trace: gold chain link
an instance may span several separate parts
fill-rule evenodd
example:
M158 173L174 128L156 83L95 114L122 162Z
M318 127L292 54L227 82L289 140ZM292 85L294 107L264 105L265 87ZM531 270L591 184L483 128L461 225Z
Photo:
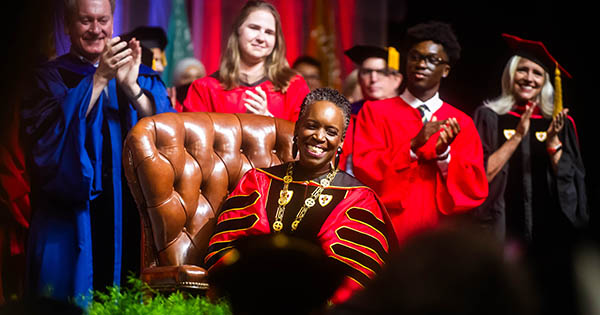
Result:
M321 180L320 184L306 200L297 215L291 226L293 232L296 230L299 224L309 209L315 205L317 200L325 188L329 186L338 172L337 168L333 169L327 174L326 178ZM291 198L288 198L289 192L288 188L290 183L292 182L293 162L290 162L287 168L286 175L283 179L284 185L280 193L280 197L278 201L278 206L274 222L272 228L277 232L281 231L283 227L283 218L285 210L285 207L289 202Z

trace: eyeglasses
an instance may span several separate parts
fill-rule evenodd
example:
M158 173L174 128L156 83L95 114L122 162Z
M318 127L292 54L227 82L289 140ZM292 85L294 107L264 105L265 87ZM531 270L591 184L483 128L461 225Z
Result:
M364 68L360 68L358 73L360 76L367 77L372 75L372 73L376 73L379 76L387 76L393 73L393 70L390 70L386 68L382 69L376 69Z
M427 55L423 55L415 51L410 51L407 57L409 61L414 62L419 62L422 60L426 61L429 65L434 67L439 65L442 64L448 64L448 61L445 61L443 58L433 54Z

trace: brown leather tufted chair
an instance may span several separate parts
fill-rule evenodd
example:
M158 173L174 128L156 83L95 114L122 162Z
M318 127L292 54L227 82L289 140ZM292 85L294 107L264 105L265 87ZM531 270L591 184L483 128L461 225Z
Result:
M206 272L201 266L216 222L216 215L223 201L245 172L254 167L268 167L292 160L291 148L294 124L286 120L249 114L195 113L166 113L142 119L130 132L125 141L123 159L125 175L139 210L142 222L141 278L155 289L205 289L207 285L205 280Z

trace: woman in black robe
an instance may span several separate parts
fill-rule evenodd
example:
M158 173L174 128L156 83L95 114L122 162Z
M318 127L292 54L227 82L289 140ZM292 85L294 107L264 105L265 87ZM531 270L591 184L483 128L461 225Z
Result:
M516 54L507 62L502 79L502 96L487 102L476 110L474 121L480 134L484 150L484 158L490 189L489 197L483 205L477 209L476 214L481 221L490 225L501 239L516 239L527 244L543 242L554 237L564 237L566 232L586 224L589 218L584 181L585 172L579 148L577 132L574 121L568 114L568 109L555 108L554 100L555 92L550 79L549 71L554 71L556 63L541 43L524 40L508 35L503 35Z
M521 39L512 35L502 34L515 54L507 63L502 78L502 96L486 102L476 110L474 121L480 134L484 151L484 161L489 184L489 195L486 201L473 212L478 221L495 233L500 240L510 245L517 244L532 264L543 298L543 309L550 311L562 310L571 313L574 300L571 275L571 249L579 229L588 224L589 216L584 179L585 171L579 148L579 141L574 121L562 107L560 80L560 71L568 77L571 77L548 52L542 43ZM555 86L551 85L551 72L555 72Z

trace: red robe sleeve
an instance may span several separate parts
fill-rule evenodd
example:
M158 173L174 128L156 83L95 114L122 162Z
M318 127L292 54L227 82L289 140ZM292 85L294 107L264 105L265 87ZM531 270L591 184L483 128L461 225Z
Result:
M191 84L183 104L183 112L212 112L216 111L215 104L215 100L212 94L215 91L220 89L220 83L215 78L207 76L196 80Z
M221 264L224 256L228 249L231 249L234 241L240 238L255 235L267 234L271 232L265 209L270 179L253 169L245 174L240 181L237 186L224 203L221 211L217 219L217 224L214 233L210 240L205 261L206 267L210 269Z
M442 213L447 214L454 212L470 210L478 206L484 201L488 194L488 184L485 170L483 162L483 149L479 135L471 118L447 104L445 104L436 114L439 119L446 119L452 117L456 117L459 123L461 129L459 134L451 145L451 160L449 164L447 177L444 180L439 173L437 179L439 189L436 192L438 203L438 208Z
M420 123L419 113L414 110L402 107L398 102L400 98L392 98L378 101L367 101L357 116L354 127L353 170L357 178L376 191L388 209L400 208L400 201L395 193L383 194L387 185L391 184L389 176L395 176L399 172L408 169L413 161L410 155L410 141L417 131L415 125Z
M283 105L286 110L286 116L281 118L291 121L295 122L298 118L300 110L301 105L303 101L306 96L310 91L304 79L301 76L297 75L290 81L290 84L285 94L285 101Z
M338 204L321 227L318 237L327 256L334 260L339 267L344 271L345 276L341 286L336 291L331 299L332 303L337 304L344 302L357 291L363 288L376 274L380 272L391 248L396 248L393 229L387 213L373 191L365 187L349 189L345 199Z

